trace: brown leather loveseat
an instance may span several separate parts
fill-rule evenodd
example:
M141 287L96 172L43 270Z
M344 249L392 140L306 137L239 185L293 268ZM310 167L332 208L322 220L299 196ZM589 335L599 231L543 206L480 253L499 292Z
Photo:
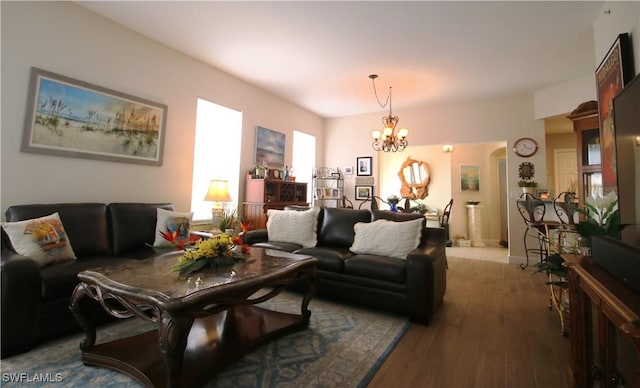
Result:
M387 211L334 208L320 208L317 220L317 244L312 247L305 247L294 242L270 241L268 229L248 231L244 238L246 244L308 255L318 258L319 281L318 294L337 300L381 309L408 315L411 320L426 324L442 301L446 290L446 231L441 228L427 228L423 222L419 246L411 251L403 258L390 257L373 254L355 254L350 249L354 243L356 223L368 223L382 219L400 222L424 218L418 213L395 213ZM391 235L376 238L395 238ZM304 210L309 208L299 208L295 210Z
M32 258L19 255L14 250L4 230L2 232L2 242L0 272L2 285L1 296L1 357L3 358L29 350L39 343L76 331L81 330L68 308L70 296L78 283L77 274L82 271L100 266L107 266L132 260L147 258L169 253L166 249L161 250L150 248L154 241L158 208L173 210L174 206L168 203L157 204L137 203L63 203L59 204L39 204L11 206L6 212L6 222L13 222L33 219L58 213L77 259L43 266ZM81 308L89 310L93 322L104 322L110 318L97 303L88 303Z

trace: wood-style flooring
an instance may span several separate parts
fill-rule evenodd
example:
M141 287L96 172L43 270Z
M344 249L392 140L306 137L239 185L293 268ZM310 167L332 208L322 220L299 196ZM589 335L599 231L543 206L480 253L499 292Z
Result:
M447 291L443 303L428 326L413 323L373 378L369 387L544 387L566 387L570 361L570 339L561 335L559 318L555 310L549 310L548 293L544 274L533 274L533 268L522 270L518 265L458 258L448 255Z

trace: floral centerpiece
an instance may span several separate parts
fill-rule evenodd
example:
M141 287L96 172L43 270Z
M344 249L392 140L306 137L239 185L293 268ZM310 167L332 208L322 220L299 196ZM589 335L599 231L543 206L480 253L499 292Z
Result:
M211 238L198 241L193 246L185 248L185 253L179 258L177 263L172 267L173 271L179 272L179 276L184 276L200 270L206 267L220 268L232 266L244 257L246 252L242 249L238 251L231 237L225 233Z

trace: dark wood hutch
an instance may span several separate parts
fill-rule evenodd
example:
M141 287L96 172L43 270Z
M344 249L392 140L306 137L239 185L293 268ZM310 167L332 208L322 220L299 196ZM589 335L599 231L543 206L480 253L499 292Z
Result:
M573 123L573 128L576 135L577 143L577 164L578 180L577 185L579 201L582 205L585 197L595 193L601 194L602 186L602 175L598 110L598 105L596 101L588 101L579 105L568 117Z

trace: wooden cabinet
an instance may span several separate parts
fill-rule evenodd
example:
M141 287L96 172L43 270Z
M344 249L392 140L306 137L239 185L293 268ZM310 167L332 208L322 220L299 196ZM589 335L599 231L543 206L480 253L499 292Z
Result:
M286 181L279 179L254 179L247 175L245 193L245 201L243 204L243 221L252 221L254 229L266 228L266 214L269 209L284 209L285 206L292 205L299 205L304 206L308 205L307 198L307 183Z
M571 377L573 387L640 387L640 359L638 355L640 351L640 295L618 279L593 262L589 256L562 255L569 270L570 327L571 351Z
M594 194L602 194L602 173L601 162L600 137L598 113L598 106L596 101L589 101L579 105L568 117L572 121L577 140L577 156L578 180L577 185L579 201L583 203L585 197Z

